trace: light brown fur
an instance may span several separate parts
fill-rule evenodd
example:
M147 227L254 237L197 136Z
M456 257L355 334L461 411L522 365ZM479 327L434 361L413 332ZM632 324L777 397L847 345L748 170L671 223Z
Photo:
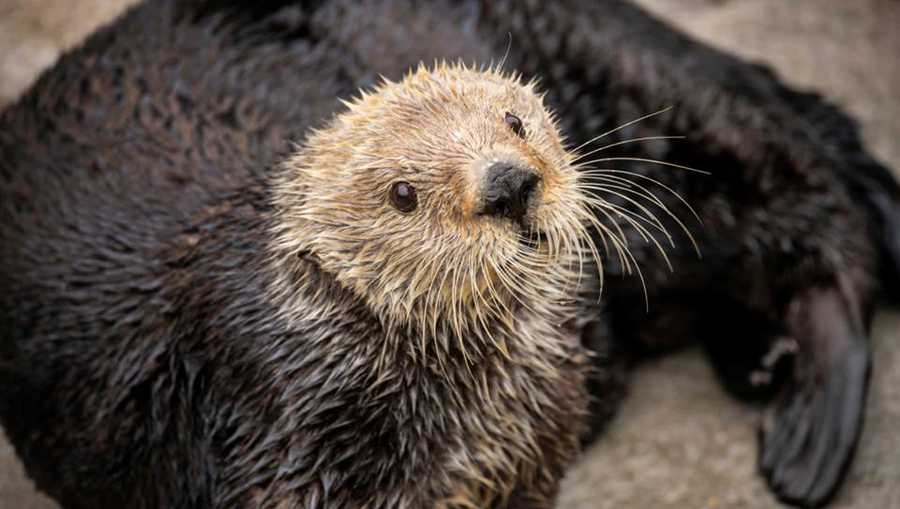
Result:
M422 66L398 83L387 82L347 103L348 110L311 135L284 164L275 195L278 218L273 252L276 273L289 274L302 254L365 302L379 320L388 338L369 368L388 377L397 352L432 366L435 376L466 381L457 390L458 396L476 406L460 417L461 430L446 438L454 451L444 462L435 492L450 494L434 500L437 507L487 507L499 502L544 507L551 502L562 467L577 451L584 406L572 407L564 433L543 412L564 416L547 389L558 383L566 400L586 402L578 389L585 365L573 324L577 320L576 289L582 283L580 271L598 269L583 259L586 253L596 253L585 230L589 214L570 155L535 87L494 69L476 70L460 65L438 64L432 71ZM541 183L527 213L525 230L508 219L478 215L478 187L489 164L499 161L527 166L540 173ZM409 181L418 191L419 207L408 214L392 208L388 198L392 183ZM296 291L297 280L280 280L270 295L280 296L282 317L290 322L298 306L288 295ZM519 139L503 121L506 111L521 116L528 134ZM523 240L539 231L546 236L535 245L527 245ZM462 365L453 360L455 353L463 357ZM415 344L401 343L415 337Z
M561 317L559 306L569 304L578 275L575 260L587 249L584 222L589 215L578 187L578 178L551 114L545 109L533 83L521 84L516 76L506 76L494 69L476 70L460 65L438 64L432 72L423 66L398 83L387 82L347 104L348 109L324 129L315 132L285 165L287 171L280 185L280 203L283 214L278 252L312 251L320 265L363 299L390 325L401 328L412 327L432 337L449 316L453 332L491 338L491 328L483 326L496 320L509 325L520 307L548 308L548 316ZM477 216L478 186L489 164L498 161L519 164L535 169L542 179L528 214L529 231L522 231L503 218ZM387 200L391 184L402 180L411 182L418 191L420 206L408 215L393 209ZM503 122L505 112L514 112L525 121L527 137L520 140ZM522 238L540 231L548 240L531 251L523 248Z

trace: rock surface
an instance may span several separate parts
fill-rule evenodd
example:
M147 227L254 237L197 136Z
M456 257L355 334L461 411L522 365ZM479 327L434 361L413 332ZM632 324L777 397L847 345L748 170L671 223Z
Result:
M633 374L630 395L604 438L588 451L566 479L559 506L566 509L647 508L699 509L779 507L755 472L757 409L732 401L718 385L699 351L692 350L644 363ZM784 79L798 87L816 89L847 109L862 122L867 143L882 160L900 172L900 58L900 3L889 0L753 0L637 0L641 4L704 41L745 57L773 65ZM900 420L900 312L883 312L877 317L874 335L875 367L863 439L848 481L832 507L845 509L900 507L900 435L895 431ZM0 0L0 105L13 99L65 50L103 22L108 21L134 0L79 0L73 12L73 0ZM46 497L34 491L10 445L0 435L0 509L51 509L57 506Z

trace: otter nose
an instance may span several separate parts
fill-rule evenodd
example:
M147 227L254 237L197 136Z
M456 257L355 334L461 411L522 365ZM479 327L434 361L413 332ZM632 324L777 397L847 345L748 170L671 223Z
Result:
M488 168L482 192L482 207L480 213L484 215L491 215L510 218L516 221L521 221L527 212L528 201L540 179L539 175L532 170L505 163L496 163Z

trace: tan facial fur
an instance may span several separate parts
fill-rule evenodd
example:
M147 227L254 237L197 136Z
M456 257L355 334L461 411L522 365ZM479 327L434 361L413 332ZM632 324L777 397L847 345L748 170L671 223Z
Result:
M283 221L279 237L282 246L311 252L321 267L366 301L391 326L435 333L440 327L481 335L488 323L510 323L521 309L542 306L540 299L559 303L572 290L583 246L586 207L577 186L577 176L554 121L533 85L493 69L476 70L460 65L441 64L430 70L422 66L397 83L389 81L345 104L348 108L323 129L315 131L287 162L277 196ZM521 225L507 218L479 214L485 173L494 162L530 168L540 176ZM402 212L393 206L389 197L393 184L406 181L414 187L419 201L414 211ZM504 121L506 112L520 117L526 132L522 138Z

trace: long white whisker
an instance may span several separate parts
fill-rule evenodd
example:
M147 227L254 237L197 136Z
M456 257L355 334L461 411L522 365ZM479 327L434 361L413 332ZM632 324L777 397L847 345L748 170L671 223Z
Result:
M578 166L584 166L600 162L619 161L641 162L662 165L672 167L705 175L709 175L710 173L706 171L693 168L686 166L659 160L645 158L631 157L609 157L607 158L601 158L579 163Z
M630 183L637 185L637 184L623 177L618 177L609 174L626 175L646 180L662 188L668 192L681 202L690 212L698 223L702 226L704 224L701 218L694 208L678 193L672 188L658 180L632 171L609 169L593 169L580 172L584 175L599 176L602 178L617 178ZM667 209L666 211L685 233L688 237L698 257L702 258L702 254L698 243L688 227L674 214ZM637 186L646 191L648 196L653 196L653 194L641 186ZM659 200L654 196L658 202Z
M616 184L599 185L583 183L578 188L595 193L592 197L602 200L596 193L603 192L616 196L630 203L642 211L645 215L645 217L633 212L624 207L608 202L613 207L643 220L665 235L670 243L674 247L673 239L659 219L647 208L635 200L621 193L626 192L635 194L646 199L645 196L632 189L628 189ZM659 203L658 206L665 208L663 204Z
M699 224L703 224L702 219L693 207L677 192L669 186L657 179L635 172L631 171L605 168L601 169L592 169L583 169L578 173L585 175L596 175L617 174L628 175L646 180L662 188L667 191L679 200L692 214Z
M625 247L625 253L628 261L622 260L622 252L617 249L620 259L627 274L636 273L640 281L644 295L645 305L645 310L649 313L649 294L647 288L645 279L637 261L631 252ZM583 216L600 231L609 233L610 231L606 226L601 224L591 213L587 212ZM610 240L618 249L620 240L611 235ZM604 211L600 208L600 212L602 213L615 224L615 221ZM617 229L621 232L623 231L616 225ZM633 263L634 270L631 268Z
M613 210L623 219L639 233L645 242L653 244L661 255L670 271L674 270L673 266L663 246L653 234L636 220L642 220L653 226L665 235L674 247L671 237L662 225L658 225L650 220L618 206L613 205ZM611 193L617 195L619 193ZM655 220L656 218L650 214Z
M624 140L612 143L592 150L584 154L579 155L572 161L575 163L589 156L607 149L626 144L645 141L667 140L676 139L684 139L686 136L648 136L646 137L641 137Z
M637 190L623 187L613 184L612 187L637 196L649 201L657 206L678 225L688 238L698 256L701 256L699 246L694 236L684 223L657 197L648 190L632 181L621 177L610 175L606 175L601 177L595 177L595 179L601 179L605 180L610 179L611 182L621 182L625 185L633 186L637 187ZM671 243L671 235L669 238Z
M662 109L633 120L619 126L601 134L593 138L573 149L569 152L574 153L586 146L606 136L642 121L667 112L673 108L673 106L669 106Z

